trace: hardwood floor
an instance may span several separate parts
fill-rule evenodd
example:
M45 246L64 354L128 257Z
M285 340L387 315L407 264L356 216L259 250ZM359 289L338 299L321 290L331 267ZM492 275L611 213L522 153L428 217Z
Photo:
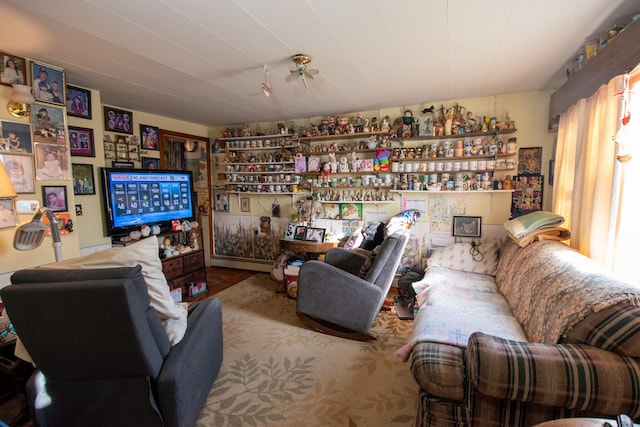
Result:
M254 271L220 267L207 267L206 270L207 285L208 289L207 296L213 295L231 286L251 277L257 273Z

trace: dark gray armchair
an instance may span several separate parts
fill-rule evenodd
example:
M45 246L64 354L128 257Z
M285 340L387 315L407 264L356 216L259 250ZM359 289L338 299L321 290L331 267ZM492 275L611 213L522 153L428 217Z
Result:
M149 301L146 284L139 267L88 270L65 270L40 268L15 272L11 279L12 284L2 289L2 299L19 336L37 368L27 385L27 398L34 426L194 426L222 363L222 335L221 306L218 299L210 298L198 302L190 308L187 331L181 342L171 348L165 331Z
M341 248L330 249L325 258L325 262L315 261L307 261L301 267L298 278L297 315L307 325L321 332L356 340L372 340L377 338L369 331L379 311L392 284L395 273L399 265L408 241L408 231L399 231L385 238L378 250L373 263L363 279L356 274L365 260L364 255Z

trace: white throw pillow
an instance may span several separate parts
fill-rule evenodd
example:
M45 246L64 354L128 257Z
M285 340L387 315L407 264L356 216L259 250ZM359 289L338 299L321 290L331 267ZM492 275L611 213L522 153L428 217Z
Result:
M474 273L485 274L495 276L498 262L498 242L483 242L477 245L478 254L473 255L471 251L472 247L470 243L456 243L452 245L441 248L435 249L428 260L428 266L436 266Z
M154 308L166 331L171 345L177 344L184 336L187 326L187 315L186 311L174 303L165 277L162 271L162 264L158 252L158 241L156 236L152 236L125 247L116 247L100 251L87 255L47 265L45 268L74 269L84 268L91 269L141 266L143 275L145 279L150 300L150 305Z

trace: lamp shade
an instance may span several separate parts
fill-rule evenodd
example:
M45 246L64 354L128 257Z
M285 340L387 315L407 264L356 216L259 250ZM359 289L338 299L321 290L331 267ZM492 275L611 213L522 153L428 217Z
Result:
M13 92L11 96L11 101L28 104L31 104L35 102L35 99L31 92L31 87L27 85L13 84Z
M0 198L16 197L17 195L3 164L0 161Z

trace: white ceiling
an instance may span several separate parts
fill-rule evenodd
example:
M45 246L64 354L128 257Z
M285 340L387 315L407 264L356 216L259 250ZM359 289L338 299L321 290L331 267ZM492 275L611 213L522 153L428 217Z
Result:
M565 64L587 38L640 10L640 0L406 0L399 2L376 0L5 0L0 3L0 49L66 69L67 83L100 90L102 103L210 125L264 122L420 104L427 106L434 101L519 92L559 87L564 81ZM298 52L313 56L309 67L320 70L307 92L300 80L288 84L284 79L294 65L290 57ZM265 63L270 68L273 93L268 99L260 90Z

